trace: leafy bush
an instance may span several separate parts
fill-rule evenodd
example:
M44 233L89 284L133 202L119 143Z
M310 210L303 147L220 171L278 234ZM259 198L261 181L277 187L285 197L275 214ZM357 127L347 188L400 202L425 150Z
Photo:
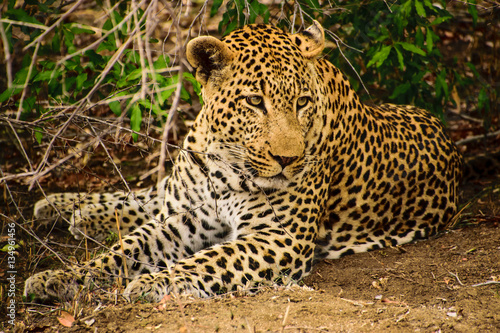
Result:
M163 121L172 105L173 93L181 86L180 98L191 103L191 97L178 75L194 84L194 92L199 93L200 88L191 75L182 70L162 51L160 42L152 36L156 14L150 4L140 8L132 8L128 2L111 1L111 8L107 8L107 19L102 26L93 25L66 19L71 9L58 7L60 2L29 0L17 9L15 0L9 0L7 10L2 14L3 38L7 42L10 53L19 54L19 49L24 48L23 61L7 63L7 67L19 67L12 79L7 69L7 89L0 93L0 103L17 108L17 117L22 119L37 118L47 119L61 105L82 109L105 104L118 116L128 116L132 131L139 131L145 115L150 114ZM466 69L473 77L467 76L464 70L445 60L438 47L440 39L436 29L453 19L444 0L402 0L395 2L354 0L350 2L307 0L266 5L256 0L230 0L223 9L223 0L214 0L209 8L211 17L218 16L220 33L225 34L247 23L268 22L293 30L300 25L307 26L313 18L319 20L337 46L328 51L328 58L350 76L352 83L364 99L372 99L421 106L441 116L446 106L453 104L452 91L461 91L472 85L480 86L476 101L487 128L491 122L498 103L498 88L484 81L472 63L468 63ZM479 19L476 8L471 0L467 8L475 25ZM181 2L177 2L178 11L170 11L170 21L176 21L182 10ZM207 9L205 3L198 9L200 14ZM152 56L151 48L159 53ZM193 19L192 26L202 14Z
M26 51L19 70L15 74L11 84L0 94L0 103L13 101L18 111L17 117L23 119L45 116L58 104L83 108L104 103L118 116L124 113L130 118L130 126L133 131L140 131L144 114L154 114L160 119L165 118L170 107L169 99L176 90L179 79L179 72L171 70L172 66L168 55L163 54L153 59L146 51L143 45L147 43L159 45L159 41L148 37L151 32L146 23L147 18L142 8L135 9L121 5L114 6L109 12L109 17L100 28L77 22L67 22L58 20L60 10L53 1L32 1L20 8L14 8L16 0L9 0L8 9L3 14L9 24L3 25L10 52L16 47L23 47ZM191 102L191 95L183 87L180 96L184 101ZM183 78L195 83L191 74L184 72ZM78 47L77 43L83 41L89 44L84 47ZM199 85L194 83L195 90L199 93ZM51 39L44 36L50 31ZM19 27L19 31L14 33L15 27ZM137 140L137 133L131 135ZM96 37L96 30L101 35Z

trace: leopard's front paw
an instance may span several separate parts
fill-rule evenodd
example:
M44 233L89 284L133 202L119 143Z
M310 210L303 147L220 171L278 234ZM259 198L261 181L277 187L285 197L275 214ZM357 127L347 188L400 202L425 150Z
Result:
M161 273L144 274L131 281L126 288L123 295L130 302L138 300L145 300L152 303L156 303L161 301L164 296L168 294L169 278L165 274Z
M34 301L41 302L46 302L55 300L68 301L74 298L82 284L81 279L78 278L73 274L69 272L61 270L50 270L38 273L30 277L25 281L24 292L24 296L28 298L34 296Z

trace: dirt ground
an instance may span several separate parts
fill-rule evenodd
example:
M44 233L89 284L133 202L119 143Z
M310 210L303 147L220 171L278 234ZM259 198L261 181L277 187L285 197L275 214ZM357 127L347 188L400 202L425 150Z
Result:
M19 332L257 332L489 332L500 331L500 226L497 220L449 231L437 238L412 244L321 262L313 273L304 282L309 287L268 288L253 296L229 296L208 300L170 299L164 305L140 304L109 304L98 309L98 304L85 306L70 329L59 324L60 311L43 307L28 306L23 310L22 321L18 322ZM498 282L486 284L494 280Z

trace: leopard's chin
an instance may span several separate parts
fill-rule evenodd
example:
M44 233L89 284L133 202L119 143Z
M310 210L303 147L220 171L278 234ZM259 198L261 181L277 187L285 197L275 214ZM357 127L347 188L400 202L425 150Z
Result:
M272 189L276 189L279 190L287 188L288 186L291 182L288 178L281 173L280 174L270 177L255 177L253 180L254 184L259 187L266 190Z

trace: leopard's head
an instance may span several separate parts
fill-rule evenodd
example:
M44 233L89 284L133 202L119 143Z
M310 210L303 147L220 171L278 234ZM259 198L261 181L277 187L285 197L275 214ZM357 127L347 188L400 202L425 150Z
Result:
M205 136L202 143L193 145L237 173L251 179L257 186L265 188L284 188L298 178L308 165L307 157L312 144L308 138L319 134L312 129L322 123L319 100L324 101L324 90L321 86L314 60L324 48L324 31L316 21L312 26L300 33L289 34L269 25L249 25L233 32L221 40L209 36L195 38L187 44L186 56L195 71L195 78L201 83L204 105L193 130L186 139L187 143L199 140L199 134Z

